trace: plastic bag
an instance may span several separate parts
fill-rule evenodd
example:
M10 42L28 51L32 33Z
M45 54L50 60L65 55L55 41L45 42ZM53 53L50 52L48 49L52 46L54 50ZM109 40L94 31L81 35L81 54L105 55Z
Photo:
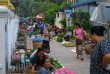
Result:
M21 54L15 53L12 55L11 63L14 67L19 61L20 63L20 55Z
M43 42L43 40L42 39L34 38L33 42L38 42L36 41Z

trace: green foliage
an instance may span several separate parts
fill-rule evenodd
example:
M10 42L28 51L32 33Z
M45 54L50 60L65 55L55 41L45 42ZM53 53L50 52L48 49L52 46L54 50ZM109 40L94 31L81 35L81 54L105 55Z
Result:
M58 37L57 40L59 42L63 42L63 38L62 37Z
M80 9L79 12L74 12L73 15L72 13L73 23L79 22L77 23L80 23L81 27L85 29L85 30L89 30L90 29L90 25L89 22L90 16L89 12L82 12Z
M54 3L51 9L49 9L46 13L45 11L45 15L44 18L43 18L46 23L47 20L49 24L50 23L54 24L54 18L56 17L55 10L59 9L59 6L58 5L54 5Z
M33 49L29 51L32 53L36 50L35 49Z
M75 37L72 36L71 39L74 40L75 40Z
M34 34L34 35L38 35L38 31L36 30Z
M52 58L49 58L52 62L56 64L57 65L54 65L55 68L60 69L63 67L58 61L59 60L55 60L51 57Z
M64 18L58 22L61 23L65 28L66 26L66 19Z
M72 25L68 27L68 28L72 33L75 28L73 23Z
M68 6L70 4L67 4L67 1L63 1L61 5L61 8Z
M29 16L34 17L40 13L42 13L46 12L51 9L54 8L55 11L57 9L54 7L58 7L59 6L60 7L61 5L61 8L67 6L66 0L17 0L19 5L18 9L15 9L19 12L17 14L21 17L25 17ZM57 5L58 6L56 6L56 5Z

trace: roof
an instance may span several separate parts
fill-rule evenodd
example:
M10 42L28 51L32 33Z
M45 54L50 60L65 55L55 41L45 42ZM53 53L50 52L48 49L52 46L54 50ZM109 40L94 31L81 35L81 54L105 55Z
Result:
M90 0L86 1L74 4L70 5L72 8L83 5L96 2L99 1L103 1L101 0Z
M55 11L55 12L62 11L62 12L66 9L71 9L71 6L67 6L65 7L60 9Z

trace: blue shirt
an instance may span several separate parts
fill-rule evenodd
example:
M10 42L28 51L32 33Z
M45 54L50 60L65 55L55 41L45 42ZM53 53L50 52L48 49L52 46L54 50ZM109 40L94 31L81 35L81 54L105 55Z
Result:
M94 47L93 52L91 56L90 67L90 74L110 74L110 72L109 72L102 68L102 65L101 67L103 56L106 54L110 54L110 44L108 40L104 38L105 39L103 39Z
M41 24L41 30L44 30L44 24Z
M48 69L48 71L44 67L42 67L37 74L51 74L50 70ZM49 72L48 71L49 71Z

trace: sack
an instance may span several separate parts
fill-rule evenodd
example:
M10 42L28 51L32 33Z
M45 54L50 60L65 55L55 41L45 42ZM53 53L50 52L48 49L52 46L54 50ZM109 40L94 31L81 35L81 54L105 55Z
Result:
M78 45L83 44L83 40L77 39L76 40L76 44Z
M16 64L20 62L20 54L18 54L14 53L12 56L11 61L11 65L15 66Z
M92 54L93 50L93 48L89 46L91 45L87 43L85 44L84 45L84 51L88 54Z
M89 40L90 38L89 32L84 30L83 29L84 40Z

